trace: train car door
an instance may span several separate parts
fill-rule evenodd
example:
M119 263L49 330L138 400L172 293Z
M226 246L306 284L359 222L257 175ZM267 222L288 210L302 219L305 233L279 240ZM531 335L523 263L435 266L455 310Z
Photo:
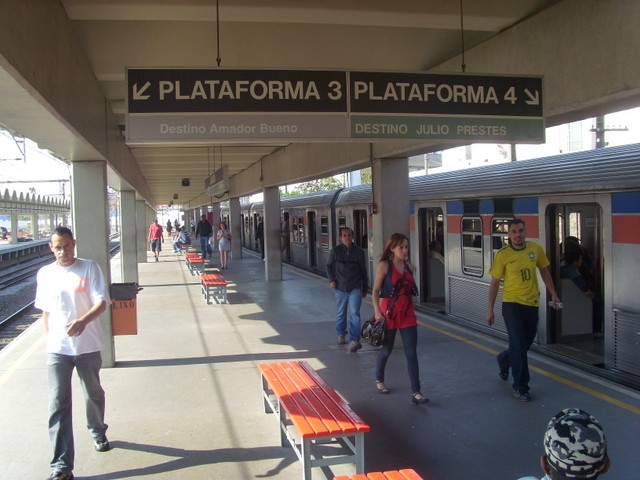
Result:
M367 214L366 210L353 210L353 217L354 243L359 247L366 251L368 250L368 225Z
M369 254L368 249L369 239L368 220L367 211L363 209L353 209L353 220L354 242L357 246L364 250L368 265ZM372 276L370 272L368 272L369 283L369 287L372 287ZM370 265L366 266L370 271Z
M421 276L420 283L421 301L426 307L445 312L445 267L444 256L446 251L443 227L444 216L442 208L420 208L418 212L420 247Z
M309 267L313 270L317 269L316 232L316 215L314 211L307 211L307 224L308 234L307 238L308 252L309 257L308 262Z
M548 317L547 334L551 349L593 365L602 365L604 361L604 300L603 296L604 274L602 259L603 243L601 234L602 216L601 207L595 203L572 203L568 204L550 204L547 209L548 230L547 247L554 274L555 285L563 304L563 309L559 311L549 310Z

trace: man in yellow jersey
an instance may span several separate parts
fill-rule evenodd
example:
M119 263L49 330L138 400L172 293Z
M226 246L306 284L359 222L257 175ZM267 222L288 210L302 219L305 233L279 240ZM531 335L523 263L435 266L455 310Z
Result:
M508 222L508 231L509 245L504 247L497 253L489 273L492 278L489 291L489 298L487 314L487 323L490 327L494 322L494 306L501 280L503 278L502 313L509 337L509 347L497 356L500 379L507 381L510 367L512 370L514 395L519 401L530 402L529 387L529 372L527 354L537 332L539 299L540 295L537 279L536 268L539 269L543 282L551 294L553 305L559 308L560 302L554 286L549 267L550 263L541 246L526 240L525 222L515 217Z

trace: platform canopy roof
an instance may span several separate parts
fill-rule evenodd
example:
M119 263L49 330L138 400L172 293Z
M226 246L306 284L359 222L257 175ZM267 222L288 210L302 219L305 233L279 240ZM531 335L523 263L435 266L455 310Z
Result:
M128 145L125 118L127 87L125 83L125 68L176 68L385 70L397 72L437 71L463 72L461 52L480 48L498 37L528 24L562 3L577 3L570 0L350 0L61 0L61 16L46 2L25 2L17 0L3 6L3 27L10 29L8 42L23 42L27 56L35 48L48 49L48 56L20 60L15 54L17 47L6 52L0 46L0 86L7 87L0 95L1 103L11 100L14 109L0 107L0 122L70 161L89 160L96 151L108 160L116 188L134 187L151 205L174 203L191 206L208 203L203 186L206 178L221 165L226 166L238 192L245 194L259 191L262 187L318 177L367 165L366 145L303 145L274 141L189 145ZM68 99L55 104L57 92L35 73L28 73L42 65L49 71L56 71L54 53L86 63L104 101L106 147L93 138L85 122L73 118L75 110L83 108L83 96L78 97L79 106ZM500 67L467 57L468 72L546 73L537 70L523 71L521 58L509 66L509 52L495 52L505 57ZM396 155L423 152L438 147L421 142L399 142L385 146L379 155ZM115 153L110 143L119 129L125 152ZM39 22L61 35L39 36ZM55 119L65 128L51 128L47 121ZM15 82L21 87L19 94L8 93ZM50 119L45 121L39 110L44 104ZM307 168L289 167L293 163L312 163ZM557 121L570 109L557 109ZM191 181L188 187L181 184L184 177ZM15 23L23 23L23 35ZM55 77L47 79L57 88Z

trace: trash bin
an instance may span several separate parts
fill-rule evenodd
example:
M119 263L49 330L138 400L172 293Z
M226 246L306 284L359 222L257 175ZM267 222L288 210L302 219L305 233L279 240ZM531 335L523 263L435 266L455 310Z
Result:
M136 282L130 283L119 283L111 284L112 331L113 335L137 335L137 292L141 289Z

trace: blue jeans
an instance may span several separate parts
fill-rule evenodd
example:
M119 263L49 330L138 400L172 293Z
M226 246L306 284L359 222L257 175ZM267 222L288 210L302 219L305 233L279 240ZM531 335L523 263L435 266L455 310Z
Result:
M211 259L212 255L212 251L211 247L209 243L210 237L200 236L199 239L200 239L201 253L203 259L206 259L208 254Z
M529 383L530 377L528 365L527 354L528 350L532 344L537 332L538 316L538 307L529 306L508 302L503 302L502 307L502 313L507 330L509 341L509 348L498 355L498 362L500 371L507 371L511 367L513 380L512 386L514 390L524 393L529 391Z
M72 374L75 367L83 389L87 427L94 439L104 435L108 427L104 422L105 410L105 395L100 383L99 372L102 363L100 351L76 356L53 354L47 354L47 360L49 391L49 437L54 452L51 462L52 471L61 472L71 472L74 467L74 443L72 419Z
M421 391L421 387L419 377L419 366L417 356L417 326L398 329L387 329L384 342L378 354L376 361L376 381L380 382L384 382L385 378L385 367L393 349L397 332L399 331L402 338L404 351L407 361L407 367L413 394L417 393Z
M349 318L349 335L350 341L359 341L361 333L361 326L360 309L362 301L362 292L361 288L355 288L348 293L335 289L336 311L336 328L337 336L347 336L347 331L346 327L347 313Z

